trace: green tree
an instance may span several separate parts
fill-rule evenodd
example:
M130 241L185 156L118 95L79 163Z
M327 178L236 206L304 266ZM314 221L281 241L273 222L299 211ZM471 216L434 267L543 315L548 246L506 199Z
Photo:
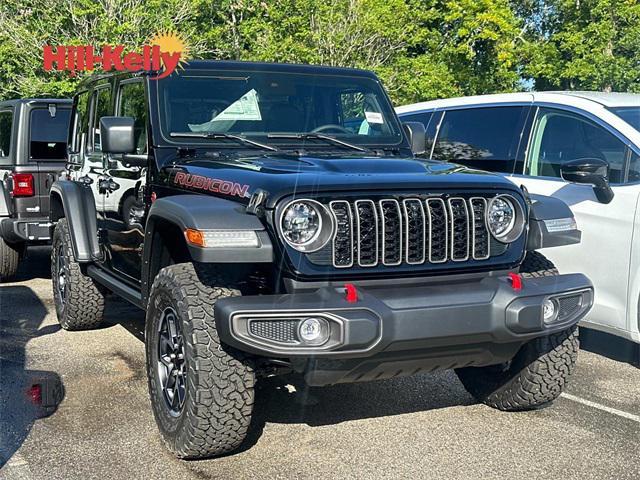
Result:
M522 0L514 3L514 8L523 18L527 18L526 29L527 42L523 57L523 75L534 81L535 88L539 90L558 89L577 89L611 91L640 91L640 3L635 0Z
M0 99L24 96L67 96L72 94L83 75L72 77L66 72L45 72L43 68L43 46L47 44L54 45L92 45L97 48L105 44L123 44L132 49L138 49L154 34L160 30L172 28L176 24L184 25L180 32L190 38L190 44L197 54L200 46L189 23L192 13L188 0L49 0L45 2L37 0L15 0L0 3Z

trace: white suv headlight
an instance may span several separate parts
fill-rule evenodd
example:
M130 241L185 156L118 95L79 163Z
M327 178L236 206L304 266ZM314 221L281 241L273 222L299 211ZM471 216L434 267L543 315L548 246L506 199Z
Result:
M509 243L514 241L519 238L524 229L525 223L524 212L521 206L514 198L509 195L499 195L490 200L487 209L487 226L493 237L504 243Z
M326 208L321 204L314 200L304 199L291 201L282 209L278 226L279 231L286 242L295 249L302 252L309 253L316 251L324 247L332 237L334 228L333 223L333 218Z

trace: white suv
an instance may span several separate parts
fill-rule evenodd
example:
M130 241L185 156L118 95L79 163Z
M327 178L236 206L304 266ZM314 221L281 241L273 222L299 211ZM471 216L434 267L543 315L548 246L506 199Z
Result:
M594 307L582 323L587 326L614 334L640 343L640 211L637 206L640 195L640 94L599 93L595 92L542 92L493 95L438 100L399 107L397 111L402 120L423 122L427 131L425 158L450 161L480 169L503 173L516 183L525 186L531 193L556 196L570 206L583 233L581 244L560 248L545 249L544 254L554 262L562 273L582 272L592 280L596 290Z

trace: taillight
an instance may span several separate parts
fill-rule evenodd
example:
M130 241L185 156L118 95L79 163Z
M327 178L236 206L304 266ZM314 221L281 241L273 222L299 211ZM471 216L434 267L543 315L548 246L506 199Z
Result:
M27 197L35 195L34 186L34 178L32 174L14 173L12 175L13 187L11 193L12 197Z

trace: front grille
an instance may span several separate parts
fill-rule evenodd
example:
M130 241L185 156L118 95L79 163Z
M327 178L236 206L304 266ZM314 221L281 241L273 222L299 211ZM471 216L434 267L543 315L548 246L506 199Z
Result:
M336 233L330 246L333 267L346 268L356 265L363 267L373 267L381 264L386 266L435 264L449 262L463 262L469 260L487 260L494 254L498 255L505 252L504 246L493 241L485 222L487 199L482 197L467 198L454 196L447 198L440 197L395 199L387 198L378 200L360 199L352 201L342 200L330 202L329 208L336 222ZM320 259L321 252L313 257Z

